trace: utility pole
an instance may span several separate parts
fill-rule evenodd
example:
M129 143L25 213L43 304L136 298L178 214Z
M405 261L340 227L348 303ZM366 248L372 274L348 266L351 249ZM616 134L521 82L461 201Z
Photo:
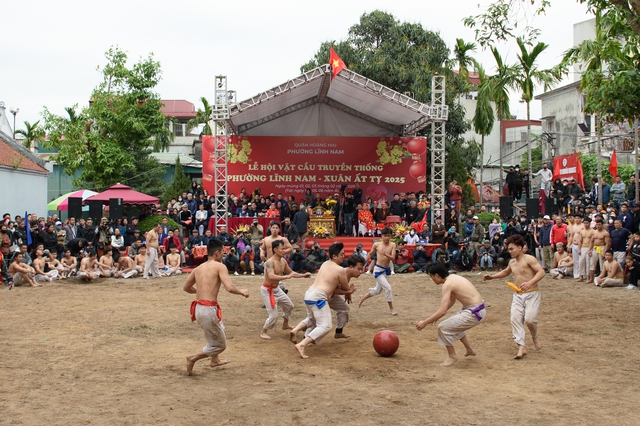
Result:
M640 174L638 170L638 152L639 138L638 131L639 121L636 115L634 122L634 164L635 186L635 202L640 202Z
M597 167L598 189L598 204L602 205L602 175L601 152L601 138L599 122L600 116L599 118L596 114L595 119L595 130L597 134Z

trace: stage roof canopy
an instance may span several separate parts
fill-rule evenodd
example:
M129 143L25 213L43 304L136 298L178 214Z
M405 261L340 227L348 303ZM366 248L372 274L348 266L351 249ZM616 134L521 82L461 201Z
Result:
M402 94L345 68L332 81L330 65L326 64L244 101L232 105L228 124L237 135L253 136L412 136L435 121L446 121L448 116L448 106L433 106L419 102L409 96Z

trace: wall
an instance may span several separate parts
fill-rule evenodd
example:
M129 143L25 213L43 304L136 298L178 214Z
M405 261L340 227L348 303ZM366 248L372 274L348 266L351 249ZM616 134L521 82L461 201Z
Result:
M10 168L0 166L0 195L3 204L1 213L10 213L12 218L16 215L24 215L25 211L32 213L36 213L40 216L47 216L46 206L47 202L47 177L45 174L22 170L17 170Z

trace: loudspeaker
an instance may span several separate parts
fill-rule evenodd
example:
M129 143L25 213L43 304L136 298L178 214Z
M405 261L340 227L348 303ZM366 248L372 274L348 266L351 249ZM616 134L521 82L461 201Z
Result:
M109 218L110 220L121 219L123 215L123 209L122 198L110 198L109 201Z
M102 216L103 208L103 202L99 200L90 200L89 203L89 217L93 219L94 224L99 223L100 220Z
M527 220L537 219L539 215L539 203L538 199L534 198L529 198L527 199L526 200L526 206Z
M82 201L83 201L81 197L69 197L68 200L68 216L70 217L74 217L77 219L76 220L82 217Z
M555 198L546 198L545 201L545 215L549 215L550 216L553 214L557 214L559 210Z
M500 197L500 217L504 219L508 219L513 217L513 197L511 196L504 196Z

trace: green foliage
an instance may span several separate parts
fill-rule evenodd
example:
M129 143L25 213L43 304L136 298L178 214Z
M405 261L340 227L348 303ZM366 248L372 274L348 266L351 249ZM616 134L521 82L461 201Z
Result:
M171 118L167 117L164 126L153 137L153 151L156 152L169 151L170 145L174 142L175 138L175 134L169 129L169 125L175 121Z
M155 223L160 223L163 218L168 218L168 225L173 229L181 229L181 225L180 225L170 218L166 216L160 216L152 215L147 217L143 220L138 222L138 226L140 229L141 233L148 232L154 227Z
M426 30L419 24L398 22L391 14L377 10L361 15L359 23L350 27L348 39L340 42L330 41L323 42L313 58L301 67L301 71L305 72L329 62L329 47L333 47L349 69L395 90L401 93L409 92L416 100L427 103L431 102L431 79L434 74L444 75L446 79L446 102L449 107L449 119L447 123L447 140L455 140L470 127L464 118L464 109L455 103L459 95L468 91L468 83L450 70L449 49L438 33Z
M539 141L534 148L532 148L531 152L532 158L533 168L529 167L528 157L528 153L524 153L521 158L520 165L522 170L529 168L529 170L540 170L542 163L542 147Z
M169 201L174 198L176 198L183 193L188 191L191 186L191 180L184 172L179 157L177 157L176 160L174 174L174 178L172 184L166 188L162 195L161 199L165 205Z
M213 135L213 133L209 123L212 119L212 108L209 102L205 97L201 97L201 101L203 105L203 109L198 108L195 118L191 119L187 122L187 128L189 131L200 124L204 124L203 129L200 136L205 135Z
M494 218L495 219L499 220L500 219L499 215L493 213L487 212L481 212L476 214L478 217L478 221L486 228L484 229L488 231L488 227Z
M90 105L76 113L77 106L67 109L68 118L53 114L45 107L43 114L45 122L44 127L50 138L43 143L46 148L58 150L54 160L65 168L65 173L72 175L82 168L81 176L73 181L74 185L100 191L117 182L128 184L137 190L155 195L160 191L163 185L161 181L162 167L150 154L149 146L151 137L163 131L166 121L160 109L162 105L159 95L153 91L160 78L160 64L154 60L152 55L127 68L127 55L118 48L110 48L106 53L107 63L102 70L103 80L92 92Z
M463 190L462 206L465 210L475 203L473 188L468 183L469 175L470 171L479 166L479 162L481 158L481 147L474 141L464 141L462 138L449 143L446 148L446 158L445 181L450 182L455 178Z
M39 120L32 124L28 121L24 121L25 130L20 129L15 131L16 134L20 134L24 137L23 146L28 149L29 149L41 142L45 136L45 132L39 126L40 121Z
M580 156L585 182L591 183L591 179L597 176L597 154L587 155L583 154ZM624 164L618 163L618 173L625 184L625 185L629 185L630 181L630 177L634 174L634 167L630 164ZM610 162L602 162L602 176L608 184L613 184L613 178L608 170Z

